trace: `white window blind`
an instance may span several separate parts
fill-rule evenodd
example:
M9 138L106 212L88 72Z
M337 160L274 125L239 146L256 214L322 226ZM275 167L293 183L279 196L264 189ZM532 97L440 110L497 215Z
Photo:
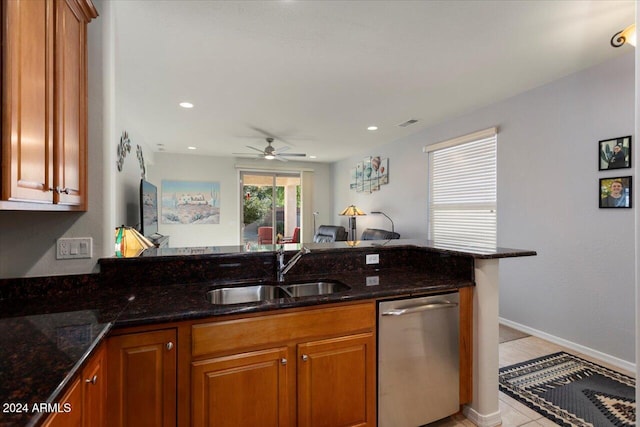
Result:
M478 246L484 248L492 248L496 246L497 225L496 180L497 167L496 154L496 130L493 128L453 140L426 147L425 151L429 151L429 227L430 239L437 243Z

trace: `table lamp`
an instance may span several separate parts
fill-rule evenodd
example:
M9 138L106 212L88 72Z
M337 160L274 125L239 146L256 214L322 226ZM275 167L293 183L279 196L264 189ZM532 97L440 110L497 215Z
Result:
M349 222L350 236L349 240L356 241L356 216L366 215L364 212L354 205L350 205L342 211L339 215L342 216L349 216Z

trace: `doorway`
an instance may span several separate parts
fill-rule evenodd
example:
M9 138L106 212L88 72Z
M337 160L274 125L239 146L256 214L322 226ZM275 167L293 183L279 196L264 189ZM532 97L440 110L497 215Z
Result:
M240 222L242 241L242 245L271 245L280 241L286 243L299 243L301 234L300 208L301 204L301 179L299 173L284 173L256 172L240 171L240 178L241 195L242 205L240 211L241 218Z

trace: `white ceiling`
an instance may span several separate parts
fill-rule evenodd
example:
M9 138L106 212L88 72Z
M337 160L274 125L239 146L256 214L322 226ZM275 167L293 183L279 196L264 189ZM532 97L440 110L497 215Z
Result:
M252 152L245 145L263 148L266 133L281 139L273 144L279 149L286 142L293 152L304 152L326 163L363 152L375 153L375 148L450 118L506 98L630 51L630 45L615 50L608 44L613 34L634 22L634 0L479 1L175 1L123 0L113 2L116 39L116 107L118 116L156 152L160 143L167 152L231 156L233 152ZM396 126L409 119L419 119L418 123L406 128ZM187 111L177 105L182 101L192 102L196 107ZM380 129L373 133L365 128L376 124Z

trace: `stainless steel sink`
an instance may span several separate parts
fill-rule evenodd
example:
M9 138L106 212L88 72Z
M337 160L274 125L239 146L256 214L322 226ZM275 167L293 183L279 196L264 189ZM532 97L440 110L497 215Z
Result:
M221 305L236 304L253 302L257 302L276 299L289 296L280 287L273 285L266 285L262 284L258 285L239 286L220 288L208 291L206 295L207 300L211 303Z
M225 305L246 303L267 301L282 298L327 295L352 289L349 286L337 281L325 280L311 281L280 285L272 284L255 284L239 285L214 289L206 292L206 298L210 303L218 305Z
M326 295L349 290L350 287L338 281L309 281L311 282L296 283L288 285L284 285L283 288L291 297L298 297L320 295Z

